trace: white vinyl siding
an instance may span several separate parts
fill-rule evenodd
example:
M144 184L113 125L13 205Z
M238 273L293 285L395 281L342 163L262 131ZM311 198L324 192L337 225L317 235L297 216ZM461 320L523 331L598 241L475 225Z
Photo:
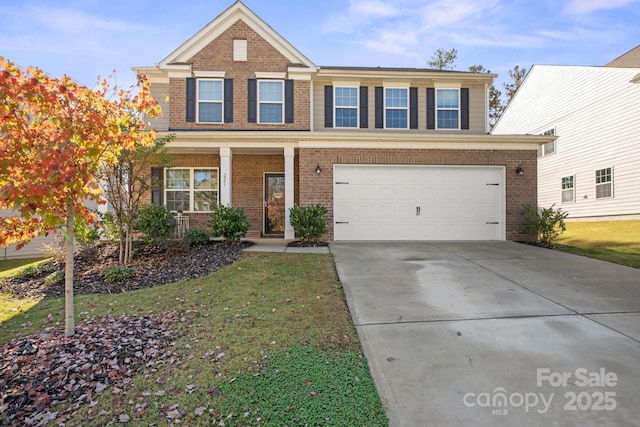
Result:
M630 82L640 72L640 68L587 67L583 66L536 66L529 73L509 107L492 132L496 134L541 134L553 127L558 137L555 155L538 158L538 206L545 207L562 204L562 196L558 185L570 170L575 177L575 202L562 206L569 214L569 220L605 218L610 219L622 219L640 217L640 145L637 140L640 133L640 84ZM596 192L595 171L615 165L612 175L612 198L598 198Z

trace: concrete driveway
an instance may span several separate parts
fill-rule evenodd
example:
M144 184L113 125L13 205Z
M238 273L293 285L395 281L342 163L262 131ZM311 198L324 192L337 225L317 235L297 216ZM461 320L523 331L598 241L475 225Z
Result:
M392 426L637 426L640 419L640 271L604 262L512 242L333 242L330 247L351 313Z

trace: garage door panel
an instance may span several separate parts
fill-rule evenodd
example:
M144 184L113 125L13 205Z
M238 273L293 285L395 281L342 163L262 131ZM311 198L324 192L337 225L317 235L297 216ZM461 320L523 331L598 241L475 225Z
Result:
M504 240L504 167L422 166L336 165L334 172L337 181L343 181L349 184L334 186L334 214L336 221L345 223L335 225L334 236L335 240Z

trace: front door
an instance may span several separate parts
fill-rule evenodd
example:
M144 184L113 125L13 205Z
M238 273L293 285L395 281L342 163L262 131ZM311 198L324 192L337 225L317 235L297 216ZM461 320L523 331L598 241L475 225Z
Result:
M265 176L264 203L264 234L274 236L283 236L285 229L285 179L284 174L268 173Z

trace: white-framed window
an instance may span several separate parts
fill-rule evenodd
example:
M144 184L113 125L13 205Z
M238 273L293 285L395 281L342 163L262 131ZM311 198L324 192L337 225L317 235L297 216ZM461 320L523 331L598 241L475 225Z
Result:
M409 116L409 92L408 88L385 88L385 93L384 102L385 108L384 127L387 128L408 129L409 125L408 114Z
M556 151L556 140L546 143L539 147L538 152L538 157L542 157L550 155L555 153ZM544 132L543 135L548 136L555 136L555 128L554 128Z
M223 97L224 85L222 79L197 79L197 118L199 123L223 123Z
M613 197L613 167L601 169L595 171L596 195L596 199L605 198L609 198Z
M192 212L204 212L211 211L218 203L218 168L167 168L165 171L165 206L169 211Z
M576 201L575 200L575 175L570 175L572 176L563 177L561 181L562 191L562 203L572 202Z
M280 80L258 80L258 123L274 123L279 124L284 123L284 82Z
M447 88L436 88L436 129L460 129L460 90L456 88L449 89Z
M334 122L336 128L358 128L359 87L335 87L334 90Z

